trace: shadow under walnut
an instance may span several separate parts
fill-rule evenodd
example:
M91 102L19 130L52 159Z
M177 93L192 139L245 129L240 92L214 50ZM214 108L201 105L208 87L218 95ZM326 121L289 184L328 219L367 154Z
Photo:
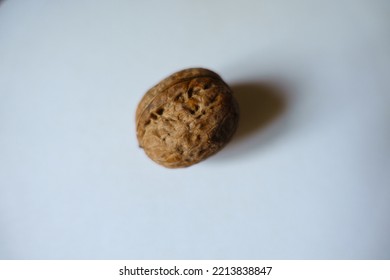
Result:
M234 95L241 109L239 126L233 140L235 142L240 141L255 133L270 124L284 113L287 107L287 101L284 92L281 87L269 82L261 82L257 83L246 83L236 84L231 87Z
M286 128L283 122L275 124L286 112L288 105L288 98L283 85L272 81L262 81L258 82L245 82L231 85L231 89L240 107L240 118L238 128L233 138L226 149L212 160L215 162L230 160L237 157L243 157L251 154L266 143L274 141ZM267 129L272 125L272 129Z

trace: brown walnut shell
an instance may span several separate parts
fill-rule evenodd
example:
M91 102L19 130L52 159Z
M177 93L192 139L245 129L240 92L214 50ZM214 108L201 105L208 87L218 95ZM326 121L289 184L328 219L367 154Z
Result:
M177 72L168 77L149 90L143 97L138 106L136 113L136 126L139 145L152 160L166 167L172 168L185 167L192 165L201 161L221 150L232 137L237 127L239 116L238 105L228 85L215 73L209 70L200 68L192 68Z

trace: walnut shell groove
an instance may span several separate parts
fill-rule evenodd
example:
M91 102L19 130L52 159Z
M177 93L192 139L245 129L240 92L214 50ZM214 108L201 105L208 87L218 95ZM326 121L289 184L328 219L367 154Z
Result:
M151 159L157 163L169 168L187 167L203 160L221 150L231 139L238 125L239 113L238 105L228 85L223 81L219 75L207 69L199 68L190 68L175 73L165 79L146 92L138 105L136 113L136 122L137 138L140 146Z

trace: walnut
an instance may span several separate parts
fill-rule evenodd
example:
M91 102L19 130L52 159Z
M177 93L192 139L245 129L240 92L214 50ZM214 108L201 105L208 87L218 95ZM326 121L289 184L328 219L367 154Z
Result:
M152 160L166 167L172 168L185 167L198 163L222 149L232 137L237 127L239 115L238 105L228 85L215 73L209 70L200 68L192 68L176 72L162 81L146 92L139 104L136 113L136 126L139 145Z

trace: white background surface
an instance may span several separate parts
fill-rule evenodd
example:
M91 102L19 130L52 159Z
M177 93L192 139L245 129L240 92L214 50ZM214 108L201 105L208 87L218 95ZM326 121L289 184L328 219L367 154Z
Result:
M5 259L249 259L367 259L390 258L390 78L390 4L387 0L321 1L242 1L86 1L5 0L0 3L0 258ZM280 93L267 97L271 107L281 102L283 110L260 127L261 114L247 103L263 108L261 92L254 90L241 106L242 118L237 136L222 152L199 164L186 169L170 170L157 165L147 158L136 142L134 119L137 103L147 89L172 72L191 66L201 66L215 70L234 88L250 87L256 89L265 84L278 87Z

